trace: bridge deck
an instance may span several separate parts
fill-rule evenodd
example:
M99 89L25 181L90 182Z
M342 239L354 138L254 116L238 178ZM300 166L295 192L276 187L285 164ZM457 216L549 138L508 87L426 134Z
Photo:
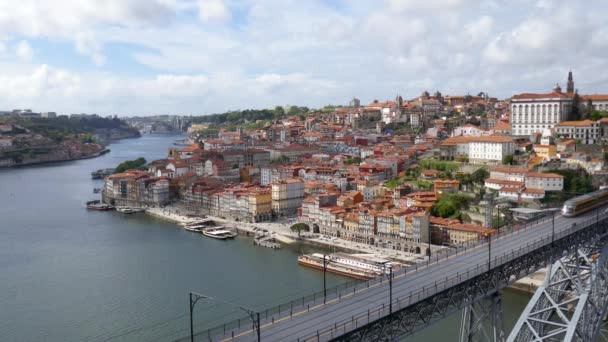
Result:
M368 287L364 284L354 290L350 289L329 298L324 305L321 297L313 303L306 303L270 317L261 316L261 341L325 341L389 314L389 282L386 280L373 282ZM393 312L413 304L445 288L488 271L488 244L484 243L441 260L421 265L415 270L408 269L407 274L399 272L393 276ZM550 217L538 223L504 236L499 236L491 242L491 258L501 257L502 261L507 261L547 243L552 234L552 221ZM555 233L565 234L567 230L578 229L606 215L603 208L575 218L567 218L555 215ZM252 330L250 322L245 322L240 328L223 332L218 336L210 336L206 333L197 336L196 340L226 341L257 341L256 331Z

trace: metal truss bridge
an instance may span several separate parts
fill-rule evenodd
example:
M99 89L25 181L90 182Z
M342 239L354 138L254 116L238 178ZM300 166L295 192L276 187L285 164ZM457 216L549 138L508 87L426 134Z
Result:
M247 309L244 318L193 335L192 341L392 341L402 339L458 311L463 311L460 341L504 341L506 337L500 321L501 309L499 290L543 267L553 264L550 278L533 298L510 336L508 341L590 341L601 333L599 327L606 314L608 294L606 253L597 254L608 234L608 210L602 208L575 218L566 218L559 215L547 216L521 227L504 229L489 240L463 247L443 255L435 255L427 262L396 271L390 276L331 289L326 293L313 294L276 307L261 311Z

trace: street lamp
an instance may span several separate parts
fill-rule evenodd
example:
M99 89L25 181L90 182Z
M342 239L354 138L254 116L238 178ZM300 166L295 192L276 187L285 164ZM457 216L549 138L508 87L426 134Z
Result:
M327 256L324 252L323 257L323 280L324 298L324 305L326 302L326 298L327 294L326 289L326 280L327 262Z
M386 275L386 269L388 265L389 277L389 315L392 315L392 283L393 275L392 268L392 264L390 265L384 264L385 268L384 272Z
M207 296L192 292L189 293L190 309L190 341L194 342L193 319L193 313L194 307L197 302L202 299L206 299L210 301L213 301L237 308L247 313L249 316L253 324L253 328L257 333L257 341L260 342L261 341L260 326L260 313L244 307L220 300Z
M431 256L431 227L429 223L428 226L428 256L430 262Z

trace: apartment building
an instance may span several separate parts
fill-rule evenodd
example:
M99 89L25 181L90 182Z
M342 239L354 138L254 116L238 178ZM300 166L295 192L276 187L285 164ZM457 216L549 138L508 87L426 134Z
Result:
M287 179L283 179L271 184L272 208L275 215L282 216L292 215L296 214L299 208L301 207L304 196L304 181L296 178L289 178Z

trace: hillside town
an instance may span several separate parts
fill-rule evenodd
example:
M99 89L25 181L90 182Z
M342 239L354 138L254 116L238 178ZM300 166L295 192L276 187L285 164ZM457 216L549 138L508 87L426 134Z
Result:
M103 203L120 206L173 207L199 215L206 215L234 222L259 223L274 222L288 226L295 222L305 223L311 233L332 239L425 256L436 246L457 246L492 236L502 227L532 218L538 213L560 207L564 200L597 189L606 182L604 142L608 141L608 94L578 94L571 71L567 76L565 92L557 83L548 93L521 93L500 101L483 92L476 95L442 95L438 90L432 95L426 91L409 101L397 95L394 100L375 100L366 105L355 97L345 106L298 115L283 115L255 129L221 129L213 136L198 134L210 125L194 122L187 128L190 145L169 149L167 158L150 162L145 170L130 170L106 177L102 194Z

